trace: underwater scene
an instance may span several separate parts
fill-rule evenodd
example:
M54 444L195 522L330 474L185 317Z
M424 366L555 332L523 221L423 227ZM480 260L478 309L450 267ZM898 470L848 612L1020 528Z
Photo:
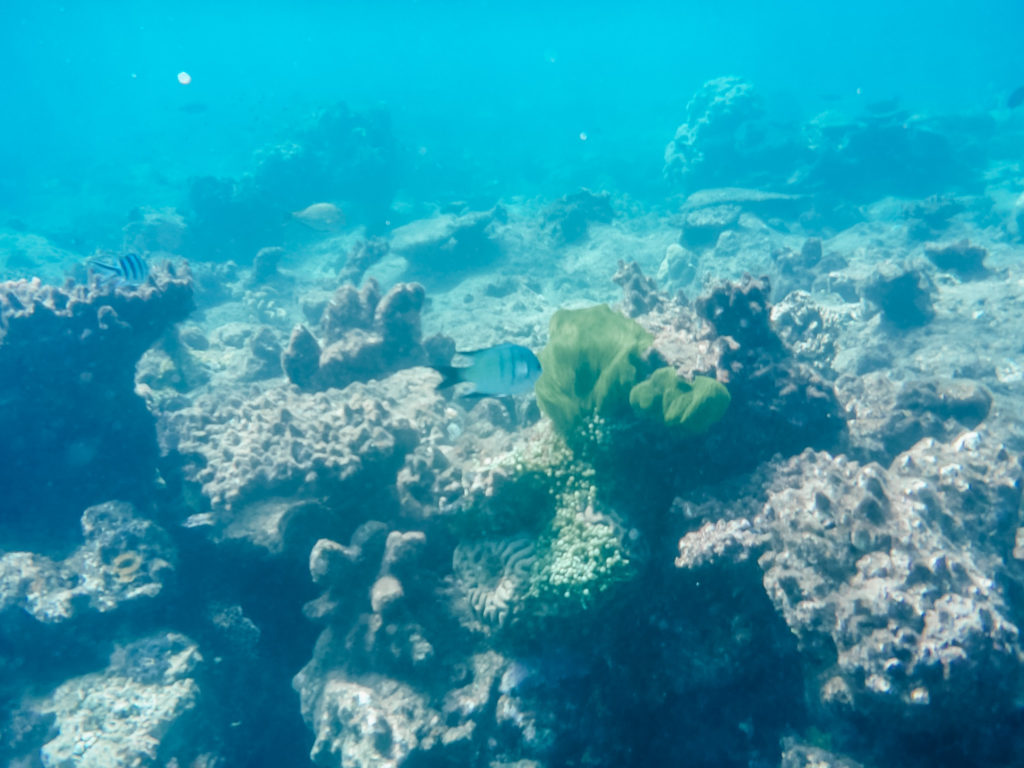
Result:
M1024 765L1024 9L1020 0L832 3L303 0L291 3L7 0L0 9L0 724L0 765L15 768L1005 768Z

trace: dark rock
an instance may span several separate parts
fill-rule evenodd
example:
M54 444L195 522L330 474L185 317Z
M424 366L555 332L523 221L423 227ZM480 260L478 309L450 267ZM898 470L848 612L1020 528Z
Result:
M282 375L282 348L275 333L270 327L263 326L249 339L249 348L250 354L246 364L245 380L250 381L262 380Z
M788 248L783 248L773 253L772 257L776 264L780 278L776 297L782 297L794 290L812 290L815 280L823 268L832 269L841 269L844 264L841 259L831 258L823 265L824 257L821 238L807 238L798 253Z
M180 329L179 333L179 337L182 342L194 350L203 351L209 349L210 343L208 339L201 329L195 326L188 326Z
M880 267L861 290L861 297L881 310L884 320L892 327L903 330L924 326L934 318L935 312L932 304L933 284L924 273L916 269L890 266Z
M288 346L281 356L281 366L289 380L301 389L308 389L314 386L320 364L320 347L317 341L305 326L299 325L293 329Z
M258 251L254 259L250 281L251 285L260 285L271 281L281 276L278 270L279 263L285 254L284 248L274 246L262 248Z
M519 287L519 283L515 278L505 276L499 279L498 281L489 283L485 286L484 293L487 296L493 298L503 298L508 296L515 292Z
M775 350L781 347L781 342L771 327L769 306L770 282L767 277L756 279L747 274L739 284L729 283L718 286L707 296L699 298L695 304L699 315L710 323L718 336L732 336L741 346L751 349Z
M619 260L618 269L612 279L617 284L623 288L623 305L627 315L631 317L637 317L648 313L658 308L661 304L664 298L659 292L656 283L651 279L645 276L636 261L626 262Z
M777 453L792 455L809 447L835 447L845 431L845 422L834 388L807 365L795 360L771 326L769 298L770 286L767 278L755 279L747 275L741 283L722 283L696 302L697 313L710 323L717 335L717 376L729 389L732 401L725 416L708 435L708 465L716 468L710 471L730 474L750 468Z
M339 270L339 278L344 281L353 283L358 285L361 281L366 270L382 259L389 252L390 248L388 241L380 237L372 237L367 239L358 241L348 253Z
M933 379L894 383L889 375L890 365L878 367L877 371L844 378L838 383L845 399L857 415L850 421L851 453L867 461L876 461L886 466L901 452L907 450L925 437L948 442L968 429L975 429L987 418L992 402L991 394L977 382L962 379L950 380Z
M966 207L961 201L956 198L945 195L933 195L923 200L908 204L903 207L903 214L908 223L909 234L916 239L927 239L947 229L951 218L956 215L965 211Z
M937 245L929 245L925 247L925 254L938 269L953 272L962 278L973 279L984 277L989 272L983 263L989 252L983 247L970 245L968 240L964 239L959 242L943 246Z
M4 549L31 548L37 538L50 542L74 534L81 509L113 497L146 505L152 497L158 453L154 418L135 391L136 366L145 351L194 308L190 276L175 277L169 271L154 270L149 283L133 288L68 284L61 288L41 284L38 280L0 283L0 432L4 441L5 458L0 464L1 509L0 530Z
M594 222L601 223L610 223L614 215L608 191L597 194L585 189L578 192L561 198L549 208L545 216L545 222L550 228L553 237L557 245L566 245L582 241L588 236L590 224Z

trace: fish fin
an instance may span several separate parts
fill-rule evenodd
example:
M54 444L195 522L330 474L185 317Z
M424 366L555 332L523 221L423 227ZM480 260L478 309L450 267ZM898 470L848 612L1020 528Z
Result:
M507 345L505 343L483 348L471 350L457 350L456 354L461 356L472 357L480 354L498 349Z
M436 387L437 390L448 388L464 381L462 374L463 368L452 366L434 366L434 370L441 374L442 378L441 382Z
M87 261L88 265L100 271L106 272L111 275L120 275L120 269L115 265L110 264L99 259L94 258Z

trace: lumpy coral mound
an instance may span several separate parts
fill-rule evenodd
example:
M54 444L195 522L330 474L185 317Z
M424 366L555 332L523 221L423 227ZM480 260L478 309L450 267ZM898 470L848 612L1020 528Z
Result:
M193 307L191 277L154 269L153 282L131 289L77 285L49 286L37 280L0 283L0 432L4 437L7 458L0 465L0 487L4 487L3 524L8 546L30 544L33 511L43 508L68 523L67 530L74 531L74 522L84 507L113 497L141 502L151 486L158 454L154 419L134 390L135 365L142 355L170 326L186 317ZM52 529L44 533L52 541Z

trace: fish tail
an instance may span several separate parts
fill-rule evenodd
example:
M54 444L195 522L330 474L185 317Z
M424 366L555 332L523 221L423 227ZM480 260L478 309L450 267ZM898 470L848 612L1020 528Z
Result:
M436 387L437 390L448 388L464 381L463 374L464 368L452 366L434 366L434 369L441 374L442 378L441 382Z

